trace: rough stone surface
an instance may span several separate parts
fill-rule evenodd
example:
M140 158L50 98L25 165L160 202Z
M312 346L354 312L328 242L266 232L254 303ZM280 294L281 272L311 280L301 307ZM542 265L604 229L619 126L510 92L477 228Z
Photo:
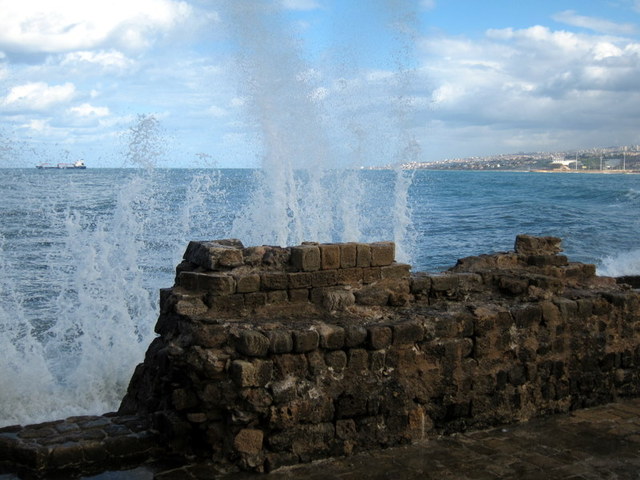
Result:
M204 451L241 468L261 471L289 464L423 440L434 436L530 419L542 414L565 412L640 393L640 296L627 285L597 276L591 266L572 263L560 254L559 238L518 236L516 251L461 259L449 272L411 275L409 266L393 262L393 243L353 244L306 244L291 248L289 256L278 249L280 263L252 264L271 300L247 311L251 293L244 293L244 309L222 317L214 310L202 313L197 293L180 284L177 293L163 295L160 343L181 346L161 362L153 352L134 377L121 411L140 414L159 412L183 422L192 431L190 451ZM196 344L198 337L193 331L216 321L228 331L229 340ZM193 303L190 329L162 318L174 312L176 299ZM262 436L259 448L238 447L240 431ZM180 409L165 403L159 395L168 388L193 394L180 393ZM206 432L216 430L216 443L208 442ZM210 418L197 413L217 412ZM244 265L242 275L253 274ZM158 428L171 440L171 432ZM286 297L273 294L288 291Z
M242 253L243 265L216 259L214 271L203 267L202 255L220 247L198 241L178 267L176 286L162 291L157 331L159 335L150 345L144 362L137 367L117 417L99 417L0 430L1 465L43 473L108 467L112 460L128 462L149 457L159 444L165 456L212 460L227 467L262 472L289 465L433 439L440 436L518 422L553 413L564 413L640 394L640 295L629 283L595 275L594 266L574 263L562 256L558 239L518 236L516 251L461 259L451 270L437 274L411 274L408 266L394 263L392 243L330 245L339 255L332 268L322 269L320 244L306 244L296 247L243 247L236 241L216 241L223 251L234 249ZM117 422L113 418L141 419L148 425L139 431ZM228 291L214 286L211 279L233 287ZM72 438L82 438L82 446L73 443ZM34 441L35 448L21 446Z
M15 472L22 478L74 478L81 473L86 475L103 471L107 469L123 469L130 468L159 457L163 449L159 438L152 432L150 421L146 416L136 416L108 414L103 416L78 416L61 420L26 426L15 426L0 428L0 479L5 472Z

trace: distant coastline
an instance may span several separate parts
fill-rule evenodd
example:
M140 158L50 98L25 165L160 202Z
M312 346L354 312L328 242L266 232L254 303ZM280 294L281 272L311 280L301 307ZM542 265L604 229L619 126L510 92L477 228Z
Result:
M640 174L640 171L636 170L567 170L555 169L551 170L547 169L541 169L537 170L529 170L529 172L536 173L550 173L573 174L622 174L620 175L629 174Z
M428 162L411 162L400 165L403 169L412 170L420 169L437 170L456 170L530 172L553 173L625 174L640 173L640 146L620 146L604 148L556 152L539 152L503 154L481 157L475 157L459 158Z

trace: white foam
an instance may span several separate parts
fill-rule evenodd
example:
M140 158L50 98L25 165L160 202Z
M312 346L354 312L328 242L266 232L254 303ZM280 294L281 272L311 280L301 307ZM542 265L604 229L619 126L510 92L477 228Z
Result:
M614 255L605 257L601 262L597 269L599 275L610 276L614 277L632 275L640 275L640 249L622 252L621 252Z

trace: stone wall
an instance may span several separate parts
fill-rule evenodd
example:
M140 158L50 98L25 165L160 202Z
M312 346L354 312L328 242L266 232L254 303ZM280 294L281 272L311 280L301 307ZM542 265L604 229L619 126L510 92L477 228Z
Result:
M175 451L234 463L244 469L263 471L290 464L415 441L435 435L524 420L537 416L608 402L619 396L640 394L640 295L627 284L616 284L614 279L595 276L595 266L569 262L561 253L559 238L518 236L515 251L462 259L449 271L438 275L410 274L410 266L394 262L394 243L305 244L293 247L245 247L238 241L191 242L177 271L175 287L161 291L161 312L156 328L158 334L136 371L119 412L152 417L155 426Z

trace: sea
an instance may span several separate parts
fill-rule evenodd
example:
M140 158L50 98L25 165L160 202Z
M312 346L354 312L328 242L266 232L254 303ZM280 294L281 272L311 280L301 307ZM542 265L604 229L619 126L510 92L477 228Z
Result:
M317 182L301 174L290 183L288 196L259 195L265 174L252 169L176 169L142 168L67 170L1 169L0 173L0 426L33 423L85 414L100 414L116 410L136 365L143 360L157 318L159 289L173 285L175 269L189 241L238 238L247 246L292 244L303 241L396 241L398 260L412 264L412 271L439 272L451 267L462 257L512 250L516 234L561 236L565 254L573 261L595 263L599 275L616 276L640 273L640 175L472 171L398 170L353 170L327 173Z

